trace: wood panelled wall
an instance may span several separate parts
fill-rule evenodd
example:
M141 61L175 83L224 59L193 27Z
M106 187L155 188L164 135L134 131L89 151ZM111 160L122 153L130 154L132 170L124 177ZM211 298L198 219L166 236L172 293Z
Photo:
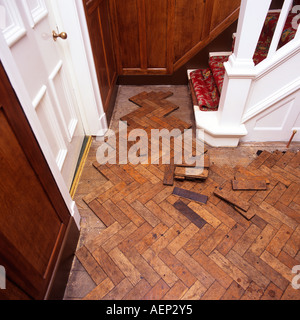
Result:
M92 44L95 62L99 80L101 93L105 111L107 111L117 75L171 75L214 39L237 19L241 0L83 0L86 12L90 36Z
M111 22L110 1L108 0L83 0L89 32L98 79L100 87L100 91L104 109L105 112L108 113L111 105L111 99L114 94L115 86L117 78L117 70L115 58L115 51L113 45L113 39Z
M178 69L204 47L238 18L240 0L125 0L110 0L111 8L114 40L117 66L119 75L158 74L171 74Z

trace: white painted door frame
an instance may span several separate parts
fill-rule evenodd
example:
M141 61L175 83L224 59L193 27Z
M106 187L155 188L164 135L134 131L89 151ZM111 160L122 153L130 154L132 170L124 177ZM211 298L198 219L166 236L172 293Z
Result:
M87 135L99 136L104 135L108 128L106 117L102 103L91 45L89 35L83 4L82 0L50 0L53 5L53 13L57 22L63 30L68 33L68 39L67 43L62 43L62 47L67 58L70 61L73 72L74 85L77 89L77 93L83 125Z
M87 135L103 135L108 129L107 123L101 100L88 32L85 17L83 5L81 0L67 0L61 1L57 0L53 0L57 9L53 9L55 18L58 19L58 15L61 14L61 22L69 36L69 49L65 47L65 53L71 64L74 72L71 76L73 79L73 84L76 90L76 98L77 98L84 128ZM49 143L37 116L32 110L32 102L15 62L4 37L0 31L0 59L9 78L31 127L35 135L67 206L79 229L80 229L80 215L76 206L69 193L68 189L49 146Z

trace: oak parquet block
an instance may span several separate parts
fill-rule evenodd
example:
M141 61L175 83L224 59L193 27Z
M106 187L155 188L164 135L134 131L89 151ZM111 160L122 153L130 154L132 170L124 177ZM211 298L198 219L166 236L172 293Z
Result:
M114 217L116 221L118 221L121 226L123 227L127 225L127 224L131 222L131 220L115 205L111 200L107 200L107 201L103 203L103 207L109 212L110 212L113 217Z
M181 250L176 254L176 258L183 263L192 274L207 288L211 286L215 279L211 276L211 274L204 269L201 265L188 254L183 250Z
M251 169L256 169L260 167L271 155L271 153L267 151L263 151L256 159L252 161L250 165L248 167Z
M146 294L146 293L150 291L152 287L150 285L146 280L142 279L138 284L123 297L123 300L127 301L132 300L141 300Z
M160 222L159 218L146 207L138 201L136 200L130 205L149 223L152 227L156 227Z
M211 235L208 239L206 239L202 245L201 244L200 248L205 254L209 255L217 246L224 238L229 231L230 229L226 226L223 224L221 224Z
M266 250L276 257L278 256L281 251L281 250L285 244L291 236L293 232L293 230L284 224L283 224L281 228L279 229L266 248Z
M261 300L280 300L281 297L283 293L283 291L279 289L276 285L271 282L265 291L264 294L261 298Z
M110 226L106 229L101 232L101 234L100 234L93 239L86 243L86 246L90 252L92 252L98 248L115 234L122 229L122 226L116 221L115 223Z
M273 205L281 198L283 194L286 190L286 186L283 184L279 182L278 183L268 195L265 199L265 200L268 204Z
M288 206L293 200L296 196L300 190L300 184L292 183L285 191L280 198L279 201L286 206Z
M194 283L194 284L185 294L182 298L182 300L200 300L200 299L204 294L207 290L205 286L198 280Z
M252 244L260 233L261 231L256 225L252 224L239 239L234 246L233 249L235 251L242 256L248 249Z
M193 274L172 254L171 255L170 251L165 248L165 249L162 250L158 256L159 256L161 260L165 262L168 267L178 276L187 287L191 287L196 281L197 280Z
M167 247L170 242L184 230L184 228L178 224L174 224L165 234L152 245L151 244L151 248L157 255L161 251L166 247Z
M266 177L262 176L258 176L254 173L248 170L248 169L241 166L236 166L235 169L236 170L235 175L235 179L238 180L249 180L247 179L256 180L263 180L268 184L270 183L269 179Z
M96 215L107 227L111 225L116 221L106 209L95 199L88 205L89 207Z
M288 164L290 167L295 168L299 168L300 164L300 152L298 151L291 160Z
M201 300L218 300L222 297L226 290L216 281L215 281L202 297Z
M85 297L84 300L100 300L106 295L114 288L114 284L112 282L109 278L107 278L102 282Z
M243 295L240 300L260 300L263 294L263 290L254 282L251 282L250 286L246 289Z
M294 266L298 265L298 260L297 260L289 255L289 254L284 251L281 251L277 258L284 264L287 266L291 269L293 269Z
M117 246L125 239L129 236L135 231L137 230L137 226L132 222L131 222L105 242L102 246L102 247L106 252L110 252L111 250Z
M133 286L127 278L126 278L116 286L105 296L104 296L102 300L122 300L125 295L133 288Z
M287 280L278 272L262 259L250 251L247 251L244 257L249 263L268 278L277 286L282 290L286 289L290 282Z
M188 242L199 229L194 225L191 223L188 227L183 230L178 236L173 239L167 247L168 250L174 255Z
M115 285L119 284L125 277L123 273L106 252L100 247L95 250L94 250L92 254L94 258L102 268L113 283Z
M76 252L76 256L86 270L89 274L96 285L98 285L104 280L108 277L107 276L106 274L91 254L85 246L83 246Z
M156 283L156 284L143 298L143 300L159 300L163 298L163 297L169 290L170 289L168 285L161 279L160 281Z
M183 227L185 228L186 227L190 224L190 220L186 217L171 204L166 200L165 200L160 203L160 207L164 210L178 223Z
M277 230L270 225L268 223L264 229L263 229L261 233L252 244L249 249L251 251L258 256L260 256L275 235Z
M191 202L188 206L194 211L208 223L213 227L216 228L221 224L221 222L217 217L212 214L202 205L195 202Z
M203 228L198 231L183 247L183 248L188 254L193 255L199 248L204 241L213 233L214 229L210 224L206 224Z
M131 207L126 201L122 200L121 201L117 201L116 204L120 210L122 210L125 215L138 227L139 227L146 221L137 213L138 212Z
M152 200L149 200L145 205L157 218L169 227L171 227L173 224L174 226L175 221L169 214L160 207L157 203Z
M214 279L215 279L221 284L223 288L228 289L231 284L233 280L232 279L223 269L210 258L199 249L191 256L195 259L193 260L197 261Z
M110 257L119 268L132 284L132 285L136 285L141 279L141 275L139 271L136 268L127 258L118 248L114 248L114 249L110 251L109 255Z
M180 300L188 290L188 288L183 284L181 280L178 280L167 293L163 298L162 300Z
M222 300L239 300L243 295L245 291L237 282L233 281L232 282L232 283L228 289L223 295L221 299Z
M176 167L174 173L175 177L181 179L181 177L184 177L185 179L196 180L204 180L208 178L208 170L202 168L190 167Z
M288 253L291 257L295 257L297 254L299 250L300 242L300 233L299 226L293 233L289 240L286 243L283 249L283 251Z
M246 273L248 277L256 283L259 287L260 288L264 290L266 289L270 282L271 281L255 268L249 264L246 260L233 250L231 250L226 256L232 263L245 273Z
M165 166L165 172L164 177L163 184L169 186L173 186L174 182L175 166L174 164L170 164Z
M222 255L216 250L215 250L208 256L234 280L245 290L247 289L250 283L250 280L248 276L238 268L232 262Z
M168 229L168 227L163 223L161 223L158 225L149 233L139 242L135 245L135 247L140 254L142 254L165 233Z
M144 258L149 264L161 277L168 285L171 288L179 279L167 265L160 259L156 253L149 248L149 249L142 254Z
M216 247L219 252L223 255L226 256L226 255L245 232L245 228L243 227L239 224L235 224L235 225L228 233L223 239Z
M278 259L272 255L272 254L265 250L261 255L260 258L265 262L272 268L280 274L290 283L292 280L294 276L291 272L291 269L284 264Z
M144 279L153 287L160 279L160 277L155 271L145 260L138 252L135 248L130 248L130 249L123 252L126 257L134 266L139 272L140 274L140 279Z
M145 236L153 229L151 225L146 222L134 232L125 238L118 246L122 251L129 249L134 246Z
M265 180L232 180L233 191L234 190L266 190L267 187L266 182Z

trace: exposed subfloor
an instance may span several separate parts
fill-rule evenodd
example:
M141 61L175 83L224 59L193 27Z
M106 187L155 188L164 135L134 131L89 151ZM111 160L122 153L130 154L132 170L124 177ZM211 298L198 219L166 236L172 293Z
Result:
M292 194L294 199L287 200L276 207L279 196L270 190L271 196L260 203L260 209L266 213L258 215L252 222L239 215L229 206L212 195L209 201L210 210L203 210L204 218L207 223L200 229L172 209L175 201L170 187L162 187L163 171L161 167L149 170L139 183L148 185L143 194L132 192L131 198L119 197L121 204L114 200L118 192L101 203L112 221L103 223L83 199L109 182L93 165L96 160L96 152L101 142L94 139L76 192L75 199L81 215L81 234L77 249L93 247L93 250L82 250L81 257L86 257L85 268L75 256L64 299L68 300L87 299L132 300L191 299L300 299L300 292L291 287L293 266L300 264L299 190L297 188L300 178L290 173L285 177L287 181L285 185L275 179L271 185L275 190L278 185L289 190L289 182L293 187ZM139 108L128 99L143 91L150 92L172 91L174 95L167 99L180 107L171 115L193 125L193 113L190 95L187 86L120 86L110 129L116 130L120 118ZM259 144L243 144L236 148L208 148L212 166L216 168L228 168L227 173L213 171L214 178L208 179L207 186L216 184L219 179L230 176L231 169L239 165L246 167L257 158L257 150L276 151L286 151L286 143L261 143ZM201 192L206 189L197 182L175 182L175 186ZM300 143L292 143L288 151L299 151ZM124 216L118 221L113 211L115 207ZM149 197L144 195L152 189L156 190ZM286 213L277 208L285 206ZM198 205L190 205L195 211ZM163 217L155 222L160 213ZM144 169L140 169L138 173L142 174Z

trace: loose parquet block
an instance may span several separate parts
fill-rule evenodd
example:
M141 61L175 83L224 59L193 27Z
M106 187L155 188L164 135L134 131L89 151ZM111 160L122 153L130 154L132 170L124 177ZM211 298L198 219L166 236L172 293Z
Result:
M195 180L204 180L208 178L208 170L202 168L184 167L176 167L174 173L175 177L181 179L181 177L186 179Z
M206 221L203 219L190 208L184 203L180 200L178 200L173 206L179 211L193 223L200 229L206 224Z
M290 285L293 275L290 271L294 264L299 264L300 234L300 153L263 151L246 167L219 166L216 162L211 164L206 153L204 164L209 171L207 179L202 181L171 181L173 168L170 172L170 185L164 185L165 167L161 162L162 153L154 155L159 163L155 165L109 164L103 166L94 161L93 166L107 181L82 198L85 204L107 227L93 238L83 242L82 247L77 250L76 256L97 286L83 298L87 300L96 299L101 300L110 299L136 300L149 299L217 299L221 300L248 299L297 299L297 295ZM129 124L128 133L135 128L145 129L148 134L151 129L178 129L182 131L191 126L170 114L179 107L165 99L173 94L169 92L144 92L130 99L139 107L135 111L123 117ZM242 190L232 190L232 180L238 183L266 184L266 190ZM197 202L200 193L205 201ZM190 167L185 163L177 168ZM184 190L180 195L176 195L179 189ZM223 192L222 196L213 192Z
M172 194L177 196L181 197L198 202L202 203L206 203L208 199L208 197L207 196L184 189L176 187L175 187Z
M266 190L267 187L266 182L265 180L232 180L233 191L234 190Z
M224 200L245 211L246 211L250 208L250 204L245 201L241 200L239 197L232 193L226 192L223 191L218 188L216 188L214 192L215 195Z
M170 164L165 166L165 173L163 183L164 185L173 186L174 182L174 174L175 166L174 164Z

